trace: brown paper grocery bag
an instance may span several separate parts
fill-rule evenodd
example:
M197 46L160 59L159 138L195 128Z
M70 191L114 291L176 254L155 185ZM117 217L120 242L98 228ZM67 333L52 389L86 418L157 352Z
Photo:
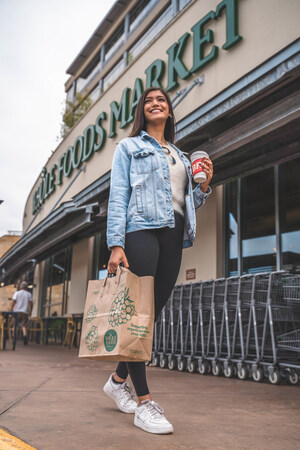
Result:
M89 281L84 313L79 354L81 358L118 361L146 361L151 360L154 320L154 278L149 276L139 277L123 267L119 267L115 277L99 280Z

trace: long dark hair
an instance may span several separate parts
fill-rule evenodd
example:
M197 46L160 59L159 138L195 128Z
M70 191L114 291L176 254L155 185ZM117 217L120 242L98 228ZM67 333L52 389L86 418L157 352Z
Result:
M142 130L146 131L146 122L144 114L144 107L145 99L148 93L152 91L157 90L161 91L166 98L169 108L169 112L172 116L167 119L165 126L164 135L165 140L174 143L175 137L175 120L171 101L169 96L165 90L161 88L155 87L150 87L144 91L138 102L137 106L136 111L133 127L129 136L130 137L134 137L139 135Z

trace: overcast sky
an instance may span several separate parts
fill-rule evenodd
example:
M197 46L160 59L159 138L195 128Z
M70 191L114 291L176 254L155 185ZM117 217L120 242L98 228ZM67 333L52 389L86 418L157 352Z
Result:
M0 0L0 165L0 200L5 200L0 206L0 236L11 230L22 231L22 219L25 202L34 183L51 153L58 144L63 107L65 99L64 84L68 78L66 70L72 62L116 0Z

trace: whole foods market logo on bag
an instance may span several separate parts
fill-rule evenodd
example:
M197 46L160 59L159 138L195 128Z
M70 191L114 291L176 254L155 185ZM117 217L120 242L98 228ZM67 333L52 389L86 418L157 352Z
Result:
M126 323L130 320L134 313L135 309L133 300L130 299L129 292L129 288L121 290L118 294L112 303L108 321L112 327L118 326Z
M104 336L104 344L106 351L110 352L116 347L117 341L117 334L115 330L111 329L107 331Z

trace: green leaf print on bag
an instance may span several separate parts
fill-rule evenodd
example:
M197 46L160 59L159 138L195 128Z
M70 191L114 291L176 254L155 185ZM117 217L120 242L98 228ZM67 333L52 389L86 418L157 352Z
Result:
M129 294L129 288L126 288L119 292L117 296L114 300L112 304L110 312L108 321L112 327L127 323L130 320L134 313L135 309L133 300L130 299Z
M96 316L98 312L98 307L97 309L96 305L91 305L88 310L87 313L85 320L88 323L92 321Z
M85 342L88 349L92 352L96 351L98 347L99 344L99 340L98 329L96 326L92 326L85 338Z

